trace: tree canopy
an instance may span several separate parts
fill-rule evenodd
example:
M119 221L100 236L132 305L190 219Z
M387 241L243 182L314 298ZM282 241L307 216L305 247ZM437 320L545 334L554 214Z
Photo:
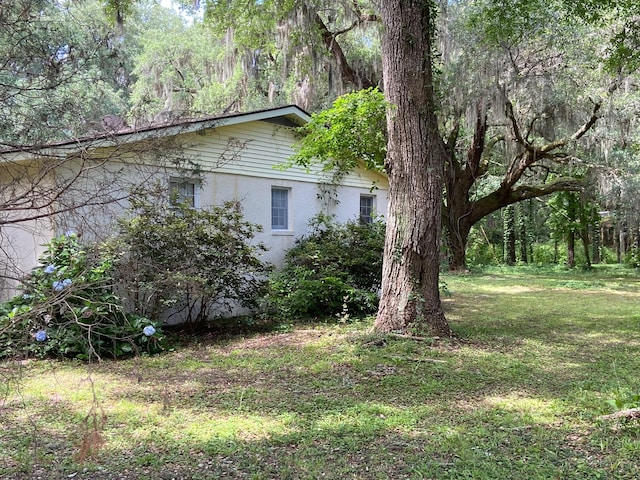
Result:
M55 140L67 140L76 138L93 130L102 130L101 120L105 115L126 113L130 72L133 62L133 49L128 36L112 29L101 5L95 2L67 2L60 4L46 0L18 0L14 2L4 2L0 7L0 50L3 54L0 70L0 147L6 147L41 144Z

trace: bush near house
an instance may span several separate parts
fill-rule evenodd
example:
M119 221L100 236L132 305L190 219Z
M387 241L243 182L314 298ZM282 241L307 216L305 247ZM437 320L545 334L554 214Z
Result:
M88 360L109 357L113 358L132 355L142 352L155 352L161 350L160 331L158 325L146 318L126 313L120 299L114 292L112 276L113 272L113 258L94 249L90 250L79 243L76 233L68 233L51 241L40 259L40 266L33 270L25 282L22 293L0 307L0 357L15 356L44 356L73 357Z
M368 314L376 311L378 303L378 292L381 286L382 266L382 255L384 246L385 224L379 220L369 224L361 224L356 221L339 224L328 221L320 216L312 225L314 229L310 234L298 239L293 247L286 254L283 267L272 275L269 282L268 305L273 312L286 318L305 317L323 317L346 314Z
M116 263L119 289L126 298L128 309L140 315L156 318L169 315L168 320L200 323L234 313L237 307L250 308L254 306L263 294L269 267L261 261L260 254L267 249L260 243L253 245L252 241L261 226L244 221L239 202L228 202L223 205L204 209L196 209L185 203L156 201L142 197L132 201L131 217L121 221L119 235L113 246L119 257Z
M0 307L0 357L17 356L52 356L88 359L129 356L143 352L153 353L162 349L159 321L165 311L176 313L180 319L189 322L201 322L231 312L234 306L252 307L263 294L269 268L258 256L266 247L250 243L260 227L244 221L239 204L231 203L208 209L194 209L185 204L158 203L146 198L137 198L132 203L132 216L121 222L119 235L106 245L82 246L76 234L71 233L52 239L40 260L40 264L27 279L22 293Z

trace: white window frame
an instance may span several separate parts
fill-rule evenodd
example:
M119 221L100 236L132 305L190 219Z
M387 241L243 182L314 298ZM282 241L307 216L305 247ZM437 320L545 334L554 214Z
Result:
M362 224L367 224L372 223L375 215L376 209L376 195L366 194L361 194L359 198L359 222ZM363 205L363 199L370 200L371 204L369 205ZM369 209L368 213L363 213L363 208Z
M272 186L270 190L271 199L270 202L270 206L271 230L274 232L291 232L291 188L278 186ZM274 192L284 193L285 205L274 205ZM277 216L279 222L274 222ZM284 209L284 215L281 214ZM277 213L275 209L279 210ZM280 221L282 218L284 221Z
M170 197L172 196L174 191L177 191L178 197L178 201L182 203L186 203L193 208L200 208L200 187L199 182L191 178L175 177L171 177L169 180L169 191ZM191 187L194 193L187 192L185 187Z

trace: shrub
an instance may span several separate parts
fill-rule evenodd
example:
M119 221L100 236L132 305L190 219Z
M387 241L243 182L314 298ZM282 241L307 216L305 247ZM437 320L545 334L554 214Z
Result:
M271 276L269 284L268 305L278 314L289 318L298 317L321 316L350 313L357 314L373 313L377 308L381 280L385 225L379 221L368 224L349 222L345 224L336 224L320 219L313 224L314 230L308 235L297 240L295 244L286 254L282 269Z
M114 292L112 277L112 258L83 248L75 234L69 233L51 240L40 260L41 266L33 270L25 282L22 293L0 307L0 356L29 355L43 356L47 355L85 359L128 356L143 351L154 352L160 349L158 327L147 319L125 313L121 300Z
M566 262L566 249L562 250L551 241L546 243L537 243L533 245L533 263L540 265L551 265L559 262L557 261Z
M228 202L222 206L205 209L195 209L185 204L157 203L145 198L139 198L132 202L132 218L121 221L119 236L114 244L119 257L117 266L120 289L127 296L128 308L140 315L158 318L164 315L188 322L201 322L233 312L235 307L252 308L264 293L263 289L269 269L258 257L266 249L262 244L252 245L251 241L260 227L243 220L239 202Z

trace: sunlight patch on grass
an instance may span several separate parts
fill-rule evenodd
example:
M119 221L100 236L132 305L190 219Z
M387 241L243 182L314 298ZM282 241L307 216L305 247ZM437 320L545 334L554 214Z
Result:
M558 413L562 411L563 406L556 400L545 399L532 396L526 392L518 391L502 395L494 395L485 397L482 401L483 405L490 408L496 408L510 412L526 419L526 421L538 424L550 424L558 421Z
M195 414L192 411L187 420L183 425L182 432L192 440L198 442L206 442L213 439L222 440L231 440L254 441L269 438L274 435L280 436L290 434L296 430L292 427L293 415L283 415L275 417L253 414L230 415L226 416L216 415L213 419L211 414Z
M541 289L541 287L536 287L520 285L513 285L495 286L495 285L490 287L486 286L483 290L489 292L519 295L524 293L533 292L539 292Z
M416 412L375 402L359 402L356 405L323 415L322 417L314 422L315 428L325 431L354 432L359 432L364 435L370 434L371 435L384 430L397 429L401 430L407 427L407 423L411 424Z

